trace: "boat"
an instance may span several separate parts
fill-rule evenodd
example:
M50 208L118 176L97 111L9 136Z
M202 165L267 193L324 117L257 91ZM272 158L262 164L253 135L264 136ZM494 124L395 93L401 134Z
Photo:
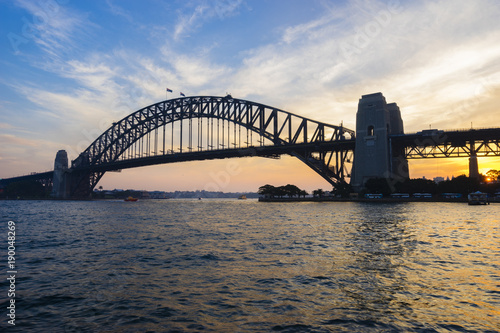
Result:
M383 195L379 193L367 193L366 195L365 193L365 198L368 199L382 199L383 197Z
M246 195L241 195L237 198L240 200L244 200L247 199Z
M484 205L489 204L487 196L487 193L483 193L483 192L478 191L476 192L470 193L468 196L468 204L471 205Z
M138 198L135 198L131 196L130 196L125 199L123 200L129 202L133 202L138 201Z

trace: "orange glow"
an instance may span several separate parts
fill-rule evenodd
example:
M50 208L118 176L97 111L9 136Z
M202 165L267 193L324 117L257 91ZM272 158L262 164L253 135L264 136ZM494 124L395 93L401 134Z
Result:
M293 184L310 192L316 189L331 190L331 185L311 169L294 157L284 156L278 160L262 158L246 158L176 163L125 170L121 173L106 173L98 186L102 186L106 189L123 188L172 191L179 190L204 190L229 192L246 191L256 191L261 185L270 184L276 186ZM420 178L424 177L431 180L436 177L452 178L461 175L468 175L468 158L429 158L431 159L409 160L410 178ZM483 157L478 159L480 173L484 175L491 169L500 170L500 157Z
M409 160L410 178L421 178L425 176L428 179L432 179L435 177L449 177L463 175L469 175L469 171L468 158L432 158L428 159L421 159ZM485 175L488 171L493 169L496 170L500 169L500 157L478 157L479 173Z

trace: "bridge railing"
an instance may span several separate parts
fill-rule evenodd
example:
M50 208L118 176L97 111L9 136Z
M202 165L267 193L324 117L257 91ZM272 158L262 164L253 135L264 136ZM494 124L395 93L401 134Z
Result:
M479 127L475 128L469 128L449 129L425 129L415 132L409 132L402 134L400 134L390 135L394 137L401 136L417 135L422 134L426 132L430 132L434 131L448 133L446 132L453 133L464 133L473 131L494 130L500 130L500 128Z

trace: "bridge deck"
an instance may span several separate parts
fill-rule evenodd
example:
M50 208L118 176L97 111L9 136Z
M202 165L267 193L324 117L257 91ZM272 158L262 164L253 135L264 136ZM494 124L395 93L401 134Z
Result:
M306 152L341 151L353 150L355 145L355 139L341 141L300 144L293 144L277 146L266 146L231 149L212 150L195 152L187 152L161 155L130 159L120 160L93 166L77 168L74 170L89 170L93 172L102 172L132 168L152 165L181 162L220 159L257 156L260 157L275 157L280 155Z
M417 133L396 135L391 135L390 138L392 145L395 150L404 150L406 158L412 159L425 158L440 158L477 156L481 157L490 156L500 156L500 128L488 128L486 129L456 130L441 131L443 130L425 130Z

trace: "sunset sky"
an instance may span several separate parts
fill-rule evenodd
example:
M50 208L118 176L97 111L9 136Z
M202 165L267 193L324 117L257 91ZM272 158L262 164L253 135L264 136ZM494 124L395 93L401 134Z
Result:
M0 178L51 170L57 150L66 149L72 160L112 123L145 106L164 100L166 87L174 91L169 97L208 95L223 96L230 92L233 97L258 102L313 119L354 129L357 104L361 95L382 91L388 102L396 102L401 110L406 133L430 128L448 129L500 127L500 4L497 0L367 1L291 0L197 0L86 1L66 0L0 0ZM283 185L291 183L310 191L317 188L330 189L330 185L298 160L285 156L280 159L251 158L171 164L126 170L105 175L99 184L107 189L186 190L255 191L263 184ZM457 176L468 172L467 159L430 159L410 162L410 177ZM480 173L500 168L500 158L480 158L479 163Z

